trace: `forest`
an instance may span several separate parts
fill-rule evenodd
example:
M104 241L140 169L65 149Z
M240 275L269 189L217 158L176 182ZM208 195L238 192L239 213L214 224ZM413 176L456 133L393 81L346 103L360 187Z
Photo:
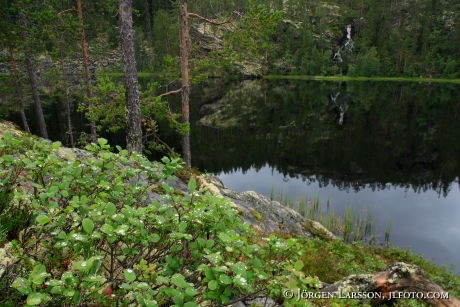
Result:
M160 140L157 121L164 120L181 135L188 135L188 115L169 106L169 94L182 94L182 105L188 105L189 86L205 83L211 78L232 79L251 78L269 75L350 76L379 77L458 78L460 73L460 2L453 0L369 0L365 1L239 0L159 1L147 0L125 1L130 4L131 32L123 34L122 12L116 1L13 1L3 0L0 11L1 43L0 66L1 77L0 114L2 118L20 118L23 128L47 138L46 122L51 120L48 105L58 105L61 113L67 114L67 132L61 140L71 146L91 140L104 133L127 129L139 137L143 129L142 143L154 144L153 149L166 150L168 146ZM137 118L135 133L125 123L125 101L134 100L141 110ZM140 91L139 98L132 98L136 90L125 90L120 82L124 60L130 55L132 87ZM122 35L132 38L132 50L122 48ZM72 127L74 117L83 117L87 124L81 127ZM148 82L137 82L137 76L152 76ZM33 104L35 109L33 116L25 111ZM185 28L187 44L182 43ZM188 8L185 15L181 7L185 4ZM183 75L187 61L187 75Z

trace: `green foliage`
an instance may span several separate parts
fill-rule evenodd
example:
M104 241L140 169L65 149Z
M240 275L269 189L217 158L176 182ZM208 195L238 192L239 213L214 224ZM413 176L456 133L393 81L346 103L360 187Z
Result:
M124 86L118 84L113 80L105 76L98 77L97 85L93 87L93 96L90 98L93 105L90 109L89 105L81 104L79 106L79 110L86 113L87 118L92 121L97 122L100 130L107 130L111 132L115 132L125 128L126 124L125 90Z
M173 8L175 9L170 11L162 9L157 10L153 15L153 45L155 49L158 59L163 59L168 56L176 57L179 56L179 46L178 39L179 35L178 8Z
M112 153L106 140L101 139L85 148L89 151L70 160L59 159L60 144L35 140L29 148L22 147L24 140L7 136L1 143L2 178L7 178L17 169L22 169L16 183L27 182L2 191L6 194L7 206L24 206L32 216L31 225L22 230L22 236L14 243L20 261L16 265L16 271L20 271L10 286L23 295L27 306L50 306L50 304L64 306L102 305L107 306L197 306L200 302L209 301L212 305L228 303L232 299L252 293L264 292L273 297L281 297L282 287L297 287L306 283L313 288L317 282L300 271L301 264L298 260L302 253L298 240L273 237L264 238L251 232L249 226L239 219L238 212L226 200L200 191L195 179L190 179L187 191L177 191L170 184L173 175L181 166L180 160L164 158L162 163L152 163L136 153L129 158L127 151L120 148L118 154ZM0 300L8 302L8 297Z
M262 4L256 4L255 1L250 1L249 4L248 10L238 23L239 29L227 33L226 40L230 49L229 53L236 53L238 61L239 60L263 61L261 62L266 63L271 59L270 55L273 48L273 43L274 35L283 17L283 12L278 10L274 10Z
M377 48L373 47L364 54L357 57L355 64L351 64L347 73L351 76L362 76L366 77L375 76L381 76L381 64L377 52Z
M302 74L311 75L329 75L329 72L333 70L332 54L329 50L324 52L315 48L307 50L302 58L301 63L300 70L299 68L298 73Z

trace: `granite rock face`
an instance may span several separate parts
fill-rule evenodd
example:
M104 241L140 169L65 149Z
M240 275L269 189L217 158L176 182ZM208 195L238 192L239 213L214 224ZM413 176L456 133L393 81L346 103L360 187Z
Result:
M318 222L308 219L304 217L296 211L253 191L238 192L224 187L218 178L207 175L200 176L199 182L202 188L208 189L213 194L219 195L230 200L233 204L241 213L243 219L259 230L268 234L277 232L309 237L315 236L327 240L334 240L338 238Z

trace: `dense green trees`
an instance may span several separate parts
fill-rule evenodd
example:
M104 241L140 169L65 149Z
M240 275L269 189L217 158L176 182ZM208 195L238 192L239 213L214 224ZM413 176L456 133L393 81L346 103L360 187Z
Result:
M460 4L454 0L443 0L438 3L430 0L411 1L407 0L392 1L288 0L197 0L189 3L189 11L225 24L221 26L209 24L207 36L193 37L204 20L190 19L191 32L190 59L190 81L180 74L180 60L185 56L180 51L180 0L134 0L133 4L134 50L128 53L136 56L137 70L155 73L156 91L148 91L150 96L142 99L141 104L149 104L158 95L204 79L208 76L238 76L234 71L246 70L245 74L292 74L374 76L460 77ZM78 1L14 1L2 0L0 13L2 78L6 86L2 87L2 113L13 110L20 115L25 129L30 125L32 131L47 137L46 121L50 121L50 114L44 111L51 100L67 106L69 116L74 111L73 102L93 120L99 120L96 110L113 109L123 97L93 97L92 92L104 93L93 86L101 86L94 77L104 71L120 72L121 66L116 59L103 68L94 58L104 58L109 51L117 50L122 41L118 29L120 15L116 1L85 1L83 10L78 10ZM89 132L72 129L71 115L65 128L70 134L89 133L93 142L96 137L95 124L87 125ZM32 120L25 110L33 102L38 120ZM155 115L143 113L136 119L155 119ZM350 38L347 38L346 26L351 25ZM214 44L210 44L202 39L214 39ZM92 104L97 101L105 103L99 107ZM43 65L50 58L54 65ZM106 118L115 117L110 114L101 114ZM111 122L122 128L126 126Z

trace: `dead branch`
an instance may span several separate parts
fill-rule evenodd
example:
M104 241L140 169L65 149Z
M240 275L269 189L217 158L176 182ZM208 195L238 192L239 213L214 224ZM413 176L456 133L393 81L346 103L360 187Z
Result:
M58 12L57 15L61 15L66 13L76 11L74 8L69 8L71 9L68 9Z
M407 264L402 262L398 262L388 266L384 271L372 274L351 275L337 282L322 289L322 292L334 294L338 294L342 297L348 293L355 292L380 293L373 297L380 297L380 299L374 299L375 302L385 302L396 299L405 298L414 298L425 302L433 306L446 307L460 307L460 301L448 292L443 289L437 284L428 279L422 269L417 266Z
M157 96L155 97L159 98L174 94L179 93L182 91L182 88L179 89L170 91Z

